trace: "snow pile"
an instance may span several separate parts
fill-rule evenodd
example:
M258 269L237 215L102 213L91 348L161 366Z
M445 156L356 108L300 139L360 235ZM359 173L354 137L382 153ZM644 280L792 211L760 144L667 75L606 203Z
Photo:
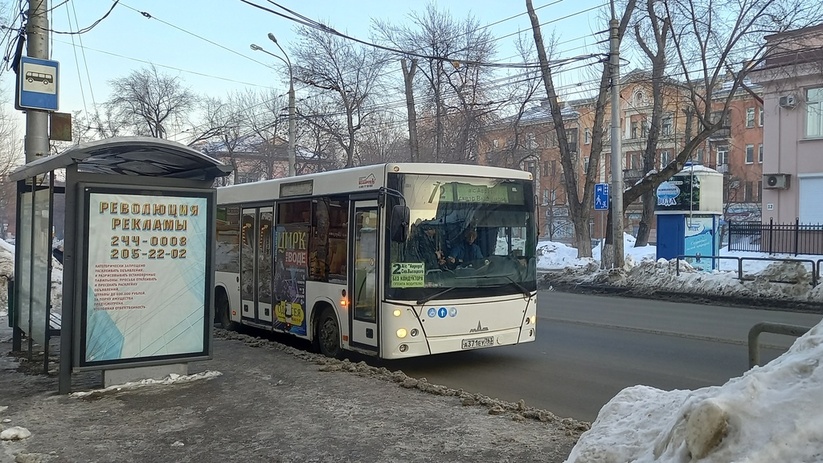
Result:
M206 379L212 379L222 375L222 373L217 371L210 371L208 370L200 373L189 375L185 375L171 374L162 379L144 379L139 381L129 382L119 385L114 385L101 389L71 393L69 396L73 398L83 398L94 395L98 395L113 391L130 390L136 389L147 386L156 385L166 385L189 382Z
M656 250L655 246L633 247L634 239L627 235L624 243L626 254L624 269L599 269L601 247L594 247L591 258L576 258L577 250L559 243L541 242L538 246L538 269L550 272L549 279L552 284L573 284L603 285L628 289L637 294L650 294L662 291L712 296L771 299L784 301L823 302L823 284L812 286L814 268L812 262L821 257L800 255L795 259L784 255L769 256L763 253L743 252L730 252L726 249L721 250L720 255L743 258L743 279L738 278L738 260L728 259L720 260L720 270L708 272L699 270L684 260L679 262L675 259L669 261L664 259L655 260ZM791 259L795 261L755 260L768 257L779 259Z
M706 463L740 461L755 463L823 461L823 415L818 412L823 399L823 367L819 364L823 354L823 322L797 340L787 352L764 367L756 367L722 386L694 390L664 391L644 386L627 387L602 408L591 429L583 434L566 461L570 463L611 462L637 462L677 463L699 460Z

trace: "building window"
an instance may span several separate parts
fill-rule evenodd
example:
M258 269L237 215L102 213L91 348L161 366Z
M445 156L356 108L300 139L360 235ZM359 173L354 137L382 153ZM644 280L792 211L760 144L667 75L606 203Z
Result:
M728 164L728 149L725 147L721 147L723 148L718 148L717 153L717 165L720 166L727 166Z
M696 157L695 159L698 164L704 164L704 156L705 156L703 148L697 148L696 153Z
M763 144L758 144L758 163L762 163L763 161Z
M667 150L663 150L660 154L660 167L661 169L668 165L671 161L671 155L669 151Z
M525 164L525 170L531 173L532 174L532 178L536 178L536 171L535 173L536 166L536 162L534 161L526 161Z
M744 201L747 202L752 202L753 200L753 182L745 182L744 185Z
M649 127L649 126L648 122L644 120L644 121L641 122L641 137L644 139L648 137Z
M584 144L588 144L587 145L591 143L592 133L590 128L585 128L584 135Z
M550 191L549 189L544 189L543 192L542 205L549 205Z
M754 163L754 145L751 144L747 144L745 148L745 160L746 164L750 164Z
M755 108L747 108L746 113L746 127L749 128L754 128L755 124Z
M643 164L642 157L640 153L633 153L631 154L630 155L630 169L642 169Z
M570 152L575 153L578 151L578 128L572 128L570 129L566 129L566 134L568 145Z
M809 137L823 137L823 87L819 88L807 89L806 94L807 125L806 136Z
M638 137L638 122L636 121L632 121L631 124L630 138L633 139L637 139Z
M671 135L672 131L672 117L669 113L662 119L661 130L662 134L665 136Z
M535 137L533 133L529 132L527 135L527 148L530 149L536 149L538 146L536 142Z
M543 168L542 175L544 176L548 176L549 174L549 165L548 161L544 161L543 164Z
M758 127L763 127L764 115L764 113L763 108L758 108Z
M584 172L588 172L589 164L589 157L584 157Z
M823 177L816 176L814 177L798 178L799 184L799 220L801 224L819 224L823 223L823 201L819 201L820 191L823 191Z
M711 123L717 123L718 121L722 121L719 129L727 129L731 127L731 123L730 112L715 111L711 113Z

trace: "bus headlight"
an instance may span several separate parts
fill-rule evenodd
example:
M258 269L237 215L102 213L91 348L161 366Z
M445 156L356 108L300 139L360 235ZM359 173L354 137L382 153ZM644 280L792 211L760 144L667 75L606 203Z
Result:
M401 339L405 338L407 335L408 334L406 329L402 328L401 328L396 331L396 333L397 337Z
M393 314L393 316L398 317L400 317L402 312L401 311L400 309L394 309Z

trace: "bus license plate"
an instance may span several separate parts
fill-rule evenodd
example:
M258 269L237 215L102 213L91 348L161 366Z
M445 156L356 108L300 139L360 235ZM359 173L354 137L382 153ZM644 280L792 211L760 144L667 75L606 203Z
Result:
M489 337L466 339L462 339L462 349L472 349L486 347L490 347L494 345L494 337L490 336Z

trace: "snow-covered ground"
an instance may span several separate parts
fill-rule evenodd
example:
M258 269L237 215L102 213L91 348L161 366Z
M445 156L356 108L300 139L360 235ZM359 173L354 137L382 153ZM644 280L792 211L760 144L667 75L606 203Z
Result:
M754 463L795 462L823 462L823 415L819 411L823 398L823 368L819 365L823 354L823 322L797 340L785 354L763 367L757 367L721 386L690 390L664 391L641 385L626 388L603 407L590 430L584 433L567 459L567 463L641 462L681 463L696 461L711 463L741 462ZM539 268L545 271L554 270L581 281L696 292L802 299L808 301L823 301L822 285L811 287L809 272L801 265L748 261L744 273L753 277L752 281L738 281L736 271L698 271L686 263L681 263L680 276L676 275L676 263L663 260L655 261L655 247L633 248L633 239L627 239L625 269L599 270L600 249L595 249L593 259L578 259L576 250L558 243L544 242L539 245ZM0 279L13 273L13 247L0 241ZM6 285L0 281L0 316L5 316ZM54 285L59 295L62 274L57 270ZM723 252L727 255L761 257L761 254ZM792 283L776 283L771 280L796 281ZM816 260L819 256L797 256Z
M797 340L790 350L766 366L757 367L721 386L693 390L665 391L641 385L624 389L601 409L591 429L583 434L568 458L567 463L637 462L683 463L693 461L724 463L823 462L823 415L818 411L823 399L823 322ZM820 301L823 312L823 284L811 287L811 265L749 260L744 260L744 274L753 280L741 282L738 278L737 261L723 261L719 271L699 271L683 261L678 276L675 262L655 261L656 247L633 248L634 238L626 237L626 268L618 270L599 270L600 248L593 249L593 258L577 259L577 250L559 243L543 242L538 245L538 269L545 271L557 271L578 282L599 283L659 290L811 301ZM768 257L794 259L793 255L770 256L760 253L724 251L719 255L739 257ZM823 256L795 256L815 261Z
M750 252L731 252L726 248L721 249L720 256L742 258L744 280L739 279L737 259L718 259L718 270L702 271L684 261L680 261L679 276L677 260L656 259L656 250L655 246L634 247L634 238L626 234L624 243L626 255L625 268L600 270L601 248L596 246L592 251L593 258L578 258L576 249L560 243L544 241L537 244L538 271L552 272L552 278L559 282L596 284L630 288L637 292L667 291L697 294L707 296L728 296L746 298L761 298L808 303L823 302L823 284L811 285L816 261L823 256L807 255L772 255ZM764 258L793 260L792 262L760 260Z

